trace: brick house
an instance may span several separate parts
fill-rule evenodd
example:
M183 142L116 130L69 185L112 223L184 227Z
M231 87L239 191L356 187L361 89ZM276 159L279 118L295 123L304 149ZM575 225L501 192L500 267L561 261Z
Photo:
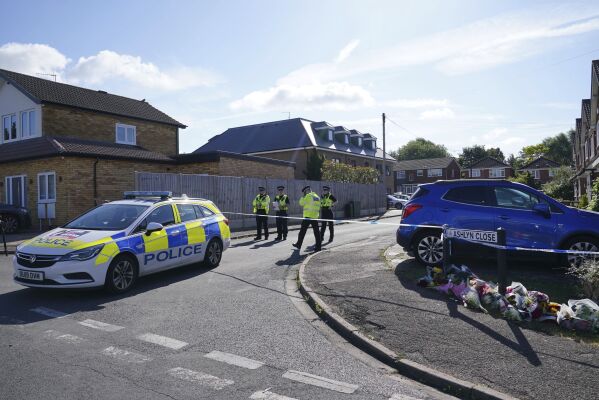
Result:
M593 60L591 67L591 95L590 99L583 99L581 103L580 117L575 120L576 127L573 145L573 160L575 167L574 186L575 198L579 201L581 197L586 196L590 201L592 182L599 177L599 131L597 127L599 120L599 60Z
M543 156L541 156L520 168L518 171L524 173L528 172L534 178L537 183L542 184L549 182L553 179L555 170L560 167L559 163L558 163Z
M434 158L415 160L407 160L397 162L395 174L395 191L407 194L412 194L416 189L418 184L434 182L438 180L451 180L460 178L460 167L455 158L451 157L446 157L442 158Z
M294 162L296 164L295 179L306 179L308 159L314 151L325 159L356 166L375 167L383 176L383 152L377 145L377 138L369 133L363 133L353 129L348 129L342 126L335 126L325 121L316 122L302 118L291 119L231 128L220 134L213 137L204 145L195 151L200 152L221 150ZM396 163L395 159L387 154L385 158L385 182L389 193L394 191L394 178L393 173Z
M462 178L471 179L506 179L514 176L514 169L508 164L491 157L485 157L473 163L469 168L463 168L461 172Z
M179 130L186 126L151 106L148 102L56 82L0 69L0 113L2 128L0 139L0 202L29 208L34 225L57 225L65 223L87 209L104 201L122 198L122 191L134 189L134 171L219 174L226 175L289 178L294 175L294 164L282 161L223 152L213 152L189 155L179 154Z

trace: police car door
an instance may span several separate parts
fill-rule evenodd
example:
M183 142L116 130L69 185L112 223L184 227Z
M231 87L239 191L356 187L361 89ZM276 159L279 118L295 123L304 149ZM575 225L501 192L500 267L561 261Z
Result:
M181 256L178 265L190 264L202 261L205 248L206 236L204 226L202 221L203 215L198 206L190 203L182 203L176 205L181 223L181 232L180 241L181 249L180 254Z
M144 246L144 251L138 255L139 263L142 274L154 272L171 267L176 264L176 259L170 250L171 244L178 239L180 228L175 226L175 216L172 203L158 206L149 213L142 223L142 231L141 236ZM165 229L147 234L144 229L150 222L156 222L162 225Z

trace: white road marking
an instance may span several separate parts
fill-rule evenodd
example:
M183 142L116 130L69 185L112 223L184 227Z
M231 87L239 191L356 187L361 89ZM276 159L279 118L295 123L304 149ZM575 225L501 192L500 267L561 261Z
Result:
M115 332L119 330L124 329L124 327L115 325L108 324L103 322L97 321L91 319L87 319L83 321L79 321L79 324L92 328L108 332Z
M154 334L150 333L145 333L136 337L140 340L151 343L177 350L182 348L188 345L188 343L167 337Z
M264 365L264 363L243 357L228 353L217 351L213 351L203 356L204 357L229 364L244 368L253 370L259 368Z
M407 395L395 394L388 400L423 400L421 399L412 397Z
M141 363L153 360L151 358L138 353L133 352L115 347L111 346L102 351L102 354L113 357L122 361L134 363Z
M176 367L167 371L172 376L183 380L192 382L200 384L200 385L209 387L216 390L220 390L230 385L234 384L234 381L226 379L222 379L211 375L196 371L191 370L186 368Z
M66 334L53 330L48 330L44 332L47 336L58 340L65 341L71 343L80 343L86 340L76 335Z
M67 314L60 311L59 311L44 307L35 307L37 308L30 309L30 311L50 317L55 318L60 318L66 316Z
M283 378L286 378L292 380L319 387L343 393L350 394L357 390L359 386L334 380L298 371L289 370L283 374Z
M249 398L251 399L258 400L297 400L297 399L281 395L271 392L270 393L270 389L266 389L266 390L253 393Z

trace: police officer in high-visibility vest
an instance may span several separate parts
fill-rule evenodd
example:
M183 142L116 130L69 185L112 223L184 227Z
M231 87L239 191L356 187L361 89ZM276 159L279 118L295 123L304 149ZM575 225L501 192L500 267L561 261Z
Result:
M258 187L259 193L253 201L252 203L253 207L253 211L256 215L257 231L257 235L254 240L262 240L262 229L264 229L264 236L267 241L269 235L268 228L268 217L270 202L270 197L266 193L265 187Z
M288 195L284 193L285 186L277 186L278 194L275 196L273 205L275 206L277 219L276 217L277 236L275 239L276 241L285 240L287 239L288 229L288 218L287 220L289 205L290 203Z
M321 219L334 220L334 215L332 209L332 207L336 204L337 200L334 195L330 194L330 186L323 186L323 193L321 197ZM321 242L324 242L324 236L326 231L327 223L329 228L329 238L328 243L333 242L334 234L334 221L321 221L321 225L320 232Z
M300 206L303 208L303 219L298 237L297 243L292 244L295 248L300 249L302 245L304 237L309 226L311 225L312 227L316 242L314 250L319 252L321 249L321 240L318 228L318 219L320 208L320 199L317 194L311 191L310 186L305 186L302 190L303 196L299 201Z

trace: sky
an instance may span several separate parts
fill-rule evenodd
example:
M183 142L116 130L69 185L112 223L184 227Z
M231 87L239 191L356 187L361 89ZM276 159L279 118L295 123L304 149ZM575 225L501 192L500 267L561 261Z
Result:
M590 96L591 61L599 58L599 2L446 0L442 1L338 1L334 0L172 1L1 1L11 13L0 25L0 68L33 75L54 74L59 81L138 99L143 99L188 126L180 135L181 152L191 152L230 127L301 117L356 129L382 139L381 113L388 115L386 145L388 152L419 136L444 145L457 157L463 147L477 144L501 148L506 156L542 139L573 128L580 111L580 100Z

